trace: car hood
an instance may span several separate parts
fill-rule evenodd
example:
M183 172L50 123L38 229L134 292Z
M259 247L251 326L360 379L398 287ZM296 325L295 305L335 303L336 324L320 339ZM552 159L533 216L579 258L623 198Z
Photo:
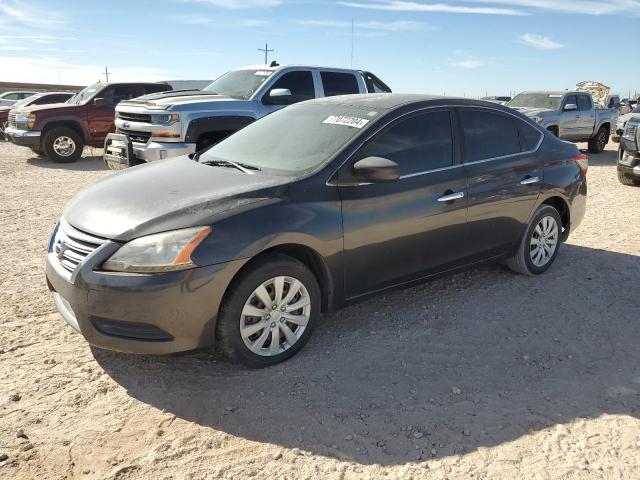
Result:
M617 122L618 124L622 124L625 123L632 118L636 117L640 117L640 113L628 113L619 116Z
M198 90L190 90L186 91L172 91L156 93L142 96L135 99L121 102L118 107L134 106L157 107L167 108L175 104L183 103L204 102L238 100L228 96Z
M68 204L63 213L65 220L77 229L97 236L120 241L128 241L137 237L174 229L213 224L217 219L224 218L251 206L257 202L277 201L286 185L292 181L291 177L248 174L232 168L203 165L185 156L139 166L119 172L97 182L82 191Z
M527 107L510 107L517 111L529 117L531 117L548 114L550 112L552 112L552 110L546 109Z
M54 110L57 111L64 111L70 113L74 110L81 109L82 105L62 103L56 104L48 104L28 106L23 107L16 109L14 109L16 113L24 114L42 112Z

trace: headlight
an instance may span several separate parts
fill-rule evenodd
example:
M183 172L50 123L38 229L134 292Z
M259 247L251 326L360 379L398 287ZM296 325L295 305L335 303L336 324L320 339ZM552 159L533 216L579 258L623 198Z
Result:
M31 129L34 127L36 119L36 113L31 113L26 116L19 116L15 118L17 128L27 129Z
M155 234L138 238L126 243L102 265L103 270L138 273L151 273L175 271L191 268L198 266L191 259L191 255L196 248L212 231L211 227L196 227Z
M629 120L626 125L623 135L623 139L624 138L631 141L635 141L636 132L640 121L630 120Z
M170 114L150 114L151 120L151 124L158 125L171 125L180 121L180 114L176 113Z

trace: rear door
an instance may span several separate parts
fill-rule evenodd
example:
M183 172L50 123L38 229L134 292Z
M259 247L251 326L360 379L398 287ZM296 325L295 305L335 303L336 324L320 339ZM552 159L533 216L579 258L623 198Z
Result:
M539 195L542 178L542 170L535 153L543 137L537 129L512 115L490 109L463 108L458 111L464 140L464 166L468 179L468 207L467 228L468 248L472 262L504 254L520 237Z
M368 141L339 171L339 190L342 201L345 267L345 285L347 297L352 297L450 268L461 263L465 255L466 179L452 134L452 116L450 110L442 109L413 114L395 121ZM399 164L401 177L398 181L390 183L359 183L352 178L353 163L370 156L384 157ZM448 201L441 201L445 195L459 197Z
M354 73L346 72L340 72L324 70L319 70L323 92L323 96L328 97L342 95L357 94L366 91L363 79L357 77Z

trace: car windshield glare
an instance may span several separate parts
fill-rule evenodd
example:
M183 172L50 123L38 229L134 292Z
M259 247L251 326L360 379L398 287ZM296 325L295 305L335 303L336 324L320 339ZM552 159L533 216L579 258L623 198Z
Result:
M555 110L559 108L563 96L562 94L546 93L523 93L518 95L508 102L507 106L514 108L531 108Z
M274 72L270 70L237 70L226 73L204 88L204 91L212 92L218 94L248 100L255 92Z
M33 101L37 94L34 94L19 101L14 104L13 104L12 108L16 109L20 107L26 106L32 101Z
M206 151L200 158L201 163L220 161L231 161L244 166L257 168L271 174L282 175L293 175L313 170L331 158L347 144L351 139L370 126L374 119L379 118L379 113L344 105L305 103L291 106L274 113L248 126Z
M87 102L91 96L92 97L99 89L103 86L98 84L93 84L86 87L82 90L69 99L66 103L75 104L83 104Z

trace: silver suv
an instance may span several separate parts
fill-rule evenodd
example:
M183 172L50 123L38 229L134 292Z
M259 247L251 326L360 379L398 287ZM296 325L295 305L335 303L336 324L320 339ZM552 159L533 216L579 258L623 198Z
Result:
M274 64L240 68L229 72L220 77L202 90L174 91L148 95L122 102L117 106L115 123L117 131L106 138L104 160L111 169L118 169L138 164L202 151L256 120L288 105L309 99L346 94L391 92L390 88L373 74L365 71L297 65L283 66Z

